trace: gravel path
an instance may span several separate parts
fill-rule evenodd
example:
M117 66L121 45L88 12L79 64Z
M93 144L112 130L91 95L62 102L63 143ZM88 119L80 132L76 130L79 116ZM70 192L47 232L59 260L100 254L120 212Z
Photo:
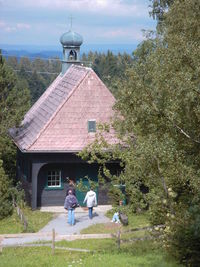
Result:
M67 222L67 213L68 212L59 214L57 217L52 220L43 228L37 233L30 235L32 234L17 235L14 237L8 237L3 239L2 244L4 246L8 246L17 245L34 242L45 241L50 241L52 238L51 234L52 232L53 227L54 228L57 235L73 235L80 234L81 230L95 224L102 223L106 223L110 221L105 215L105 212L99 211L94 212L94 216L93 219L89 219L87 211L83 212L77 211L75 211L75 220L76 222L74 226L70 226Z
M81 230L90 226L94 224L101 223L106 223L110 221L103 213L94 213L94 216L92 220L88 218L88 214L85 212L84 214L83 212L81 213L75 212L75 225L71 226L67 223L67 211L66 214L62 214L58 215L58 217L49 222L44 228L39 231L40 233L49 232L54 228L56 233L59 234L80 234L80 232Z

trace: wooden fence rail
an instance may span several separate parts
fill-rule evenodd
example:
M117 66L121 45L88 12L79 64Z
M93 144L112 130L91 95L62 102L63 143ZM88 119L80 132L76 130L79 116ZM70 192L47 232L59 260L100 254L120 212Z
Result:
M165 225L158 225L150 227L135 228L123 231L122 230L120 225L120 227L116 234L108 235L110 236L105 238L116 238L118 248L119 250L122 243L149 240L162 237L161 236L159 233L157 236L147 236L136 238L122 239L122 234L127 233L146 230L157 230L165 228ZM17 247L20 246L24 247L33 246L50 246L52 250L52 254L54 255L55 253L55 249L59 249L71 251L86 252L95 252L90 250L77 248L73 248L61 247L55 246L56 238L55 229L52 229L52 241L49 241L52 243L38 244L27 244L13 245L13 247ZM3 246L2 244L3 238L0 237L0 253L2 253ZM22 220L24 220L25 216L21 216ZM19 208L16 208L20 211L19 207L17 206ZM26 228L28 224L26 222Z
M121 226L115 235L114 233L113 237L115 237L117 242L118 249L120 249L120 245L123 243L134 242L139 241L150 240L160 238L161 235L159 234L156 235L158 236L146 236L138 238L136 238L122 239L122 234L127 233L135 232L139 231L148 230L148 231L155 230L164 229L165 227L165 225L157 225L153 226L149 226L140 228L135 228L123 231L121 230Z
M52 255L54 255L56 249L69 251L78 252L85 252L94 253L95 251L87 249L77 248L73 248L57 246L55 245L56 243L56 235L55 230L53 227L51 237L52 235L52 240L48 240L50 241L46 243L31 243L13 244L15 245L10 244L7 246L3 246L2 241L3 243L3 237L0 236L0 254L2 253L3 249L3 247L50 247L52 252Z
M148 226L139 228L135 228L123 231L122 233L134 232L138 231L147 230L156 230L157 227L157 229L161 229L165 228L165 225L156 225L154 226Z

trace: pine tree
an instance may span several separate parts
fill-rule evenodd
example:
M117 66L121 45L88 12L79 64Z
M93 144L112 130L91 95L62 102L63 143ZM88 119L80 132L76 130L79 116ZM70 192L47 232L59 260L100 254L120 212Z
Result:
M9 187L10 189L10 183L7 175L6 175L2 165L2 160L0 160L0 204L1 202L0 209L0 220L9 215L12 213L12 209L13 209L12 205L12 201L10 192Z
M6 64L3 58L0 55L0 159L3 160L3 167L6 174L12 179L15 175L15 165L16 149L13 143L8 135L8 129L15 126L18 126L30 105L30 97L29 90L25 88L23 84L19 82L16 76L10 68Z

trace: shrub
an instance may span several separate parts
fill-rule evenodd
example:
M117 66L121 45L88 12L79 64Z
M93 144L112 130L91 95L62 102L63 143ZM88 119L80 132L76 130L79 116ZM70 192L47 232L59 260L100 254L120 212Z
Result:
M6 175L2 165L3 163L1 159L0 162L0 204L1 202L0 209L0 219L2 219L5 217L6 217L12 213L13 209L12 203L12 199L10 189L10 183L7 175Z
M199 254L200 248L200 196L194 198L191 204L186 211L180 207L178 212L176 214L169 222L169 227L170 231L167 234L167 241L169 250L171 254L172 254L187 266L195 267L200 266L200 258Z
M123 201L125 197L123 193L122 192L119 187L114 186L110 186L108 193L108 195L111 201L114 206L119 205L119 201L123 200L121 201Z
M152 225L153 225L165 224L167 213L168 215L168 208L165 202L164 201L165 199L163 200L159 198L155 198L154 201L153 205L150 206L150 221Z

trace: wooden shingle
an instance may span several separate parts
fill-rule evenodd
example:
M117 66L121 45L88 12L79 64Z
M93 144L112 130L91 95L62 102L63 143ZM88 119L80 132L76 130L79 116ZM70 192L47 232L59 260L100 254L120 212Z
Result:
M95 133L88 133L88 120L96 120L96 122L108 122L114 113L111 107L115 104L115 99L111 93L97 76L91 68L81 67L83 66L72 65L63 76L59 75L33 106L26 114L19 128L12 128L9 132L17 146L23 151L36 151L40 152L51 151L61 151L65 152L72 151L80 151L95 138ZM108 142L113 143L117 142L113 132L106 135Z

